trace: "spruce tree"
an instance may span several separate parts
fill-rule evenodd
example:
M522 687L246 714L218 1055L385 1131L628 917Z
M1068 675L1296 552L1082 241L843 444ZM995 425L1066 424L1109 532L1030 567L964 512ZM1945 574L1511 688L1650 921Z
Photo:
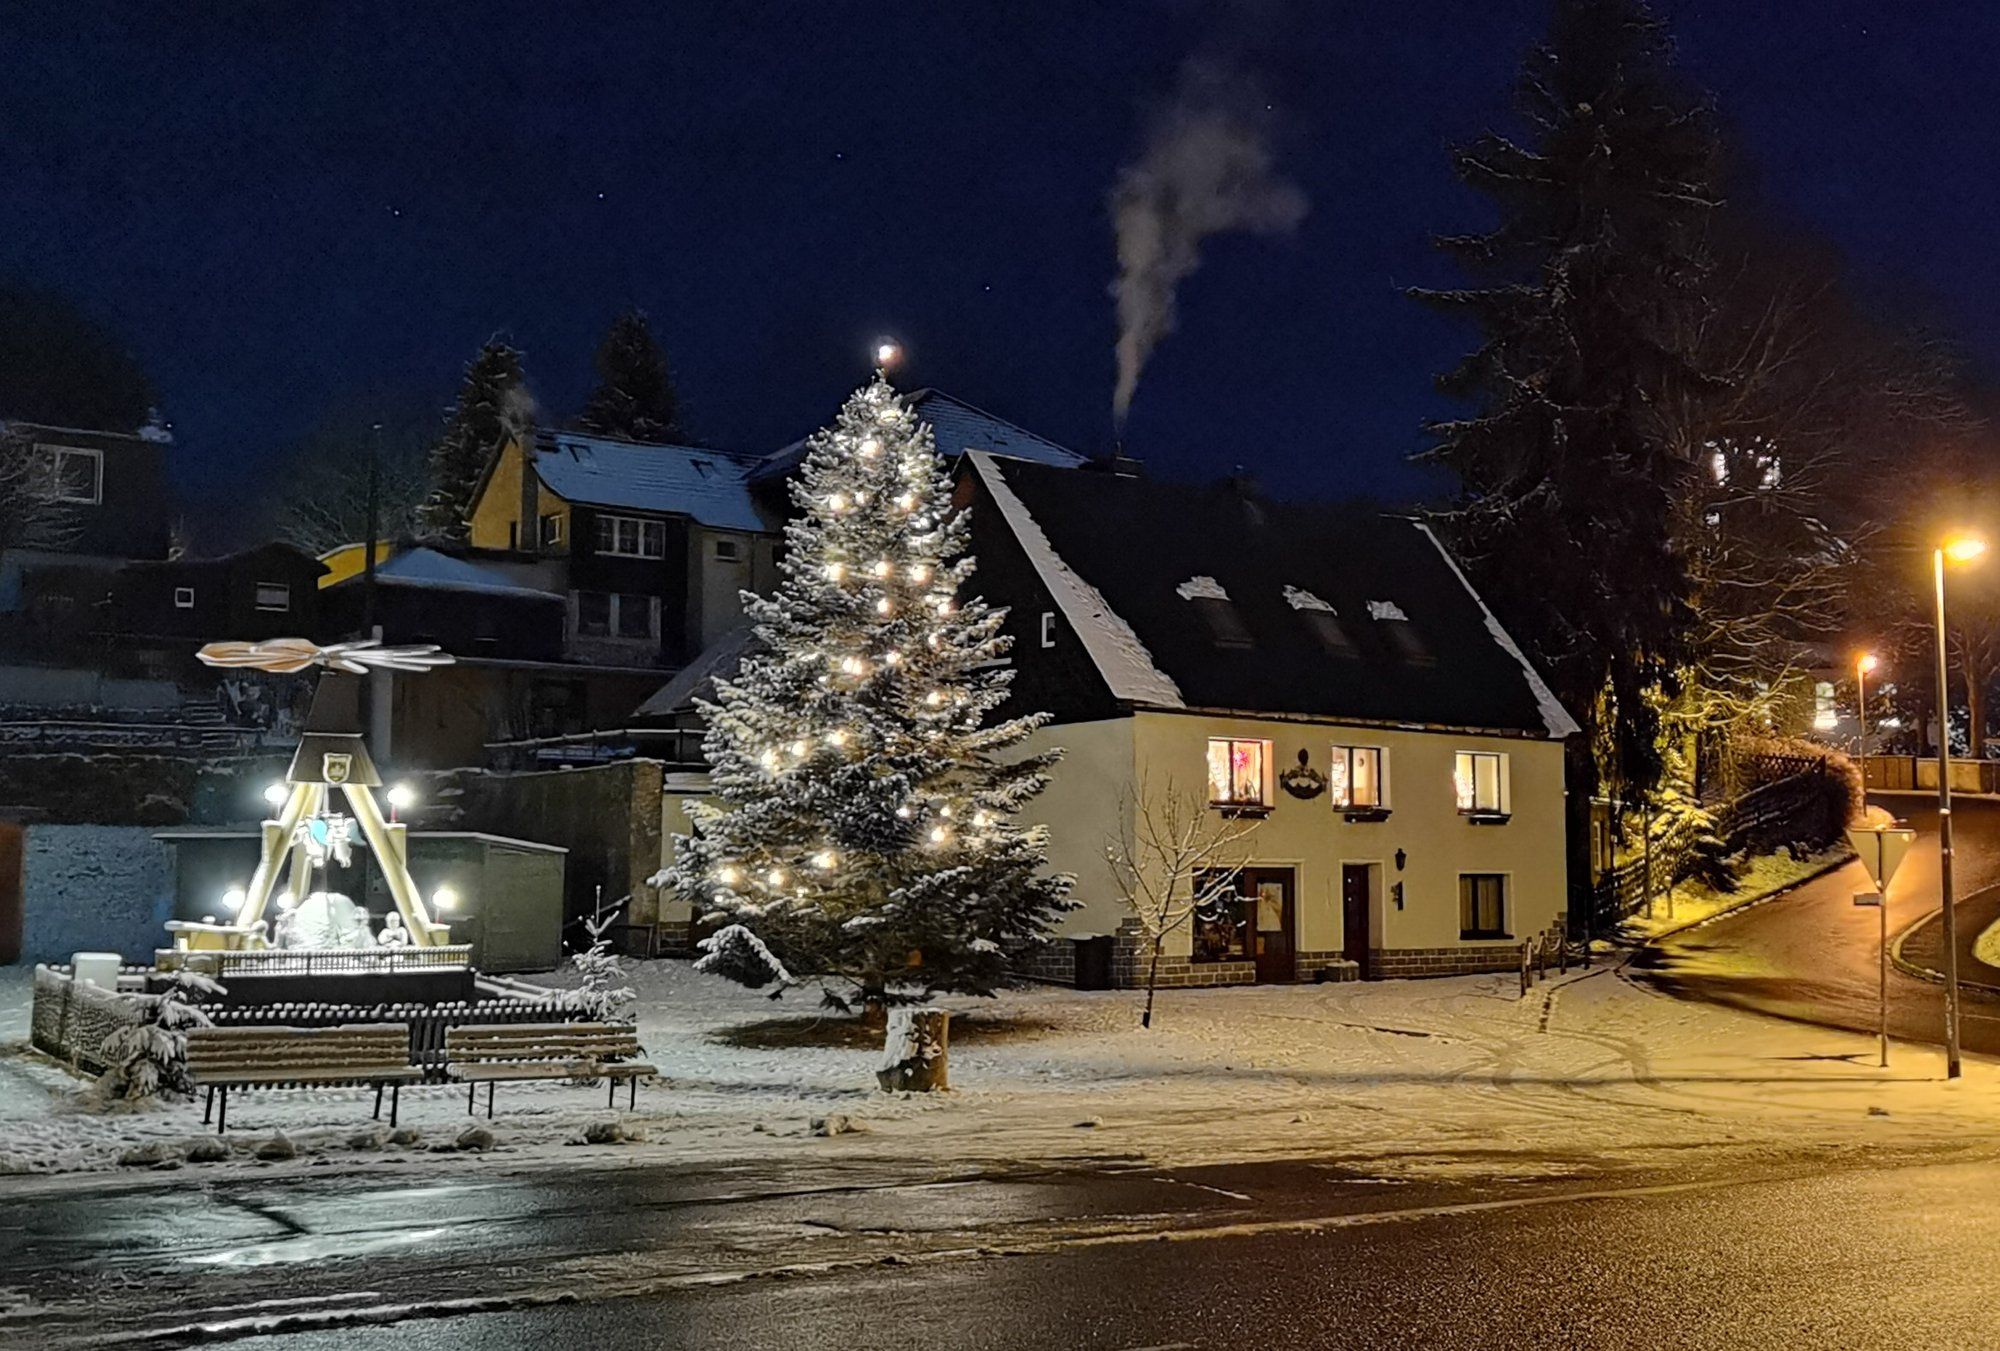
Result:
M756 987L815 979L835 1008L859 1001L871 1012L921 991L991 993L1066 907L1070 878L1044 873L1046 831L1017 825L1014 814L1043 787L1059 752L1002 758L1046 719L1043 714L988 724L1011 684L1001 612L959 594L975 563L965 553L970 524L951 507L951 485L929 430L881 375L847 401L833 426L815 435L791 490L798 513L788 526L779 588L770 599L744 598L760 645L703 709L714 798L690 808L692 827L662 879L722 929L705 941L700 967Z
M580 429L642 441L671 442L680 439L677 397L664 352L652 333L645 314L630 308L614 320L598 348L595 361L600 381L577 420Z
M532 434L532 404L518 352L497 338L488 341L468 366L458 398L443 431L428 455L428 492L419 513L421 525L432 537L453 543L463 542L469 534L468 516L477 484L489 461L509 438L525 439Z
M1462 497L1447 523L1489 595L1539 659L1560 699L1585 728L1571 748L1568 801L1581 813L1607 783L1643 798L1662 772L1657 694L1672 694L1692 627L1689 575L1673 536L1673 509L1693 490L1698 458L1672 434L1661 411L1701 397L1700 320L1709 273L1706 231L1718 201L1718 137L1710 109L1674 72L1669 35L1639 0L1556 0L1550 34L1527 58L1516 99L1526 139L1488 133L1453 154L1458 177L1493 200L1500 217L1493 230L1438 240L1473 283L1464 289L1416 292L1422 300L1478 326L1483 343L1439 384L1472 407L1464 419L1432 424L1438 443L1424 455L1457 475ZM1572 895L1588 887L1587 829L1572 820Z

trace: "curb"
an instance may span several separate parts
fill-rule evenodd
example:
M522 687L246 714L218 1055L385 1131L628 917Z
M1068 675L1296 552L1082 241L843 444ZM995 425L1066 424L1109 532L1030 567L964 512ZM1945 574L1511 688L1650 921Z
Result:
M1941 910L1932 910L1908 924L1892 938L1890 945L1890 962L1898 971L1908 976L1941 985L1945 983L1945 974L1906 959L1903 953L1905 942L1919 929L1940 917ZM1958 983L1961 989L1970 989L2000 997L2000 985L1967 979L1961 976ZM1988 895L2000 889L2000 883L1974 891L1959 900L1967 900Z
M1697 919L1690 920L1673 928L1653 934L1632 945L1632 951L1657 944L1662 941L1760 904L1779 898L1796 889L1830 874L1857 860L1858 856L1850 851L1845 857L1835 860L1772 891L1739 899L1722 909Z

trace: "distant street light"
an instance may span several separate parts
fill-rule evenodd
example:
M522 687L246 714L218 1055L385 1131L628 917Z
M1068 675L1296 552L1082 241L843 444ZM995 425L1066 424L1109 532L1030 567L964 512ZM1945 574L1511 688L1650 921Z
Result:
M1953 843L1950 772L1945 562L1968 563L1986 552L1984 540L1961 535L1943 542L1933 553L1935 601L1938 733L1937 756L1942 941L1944 946L1947 1078L1961 1077L1959 998L1953 872ZM1975 758L1980 748L1972 746Z
M878 341L875 348L876 365L885 370L892 368L900 362L902 355L902 346L893 339L884 337Z

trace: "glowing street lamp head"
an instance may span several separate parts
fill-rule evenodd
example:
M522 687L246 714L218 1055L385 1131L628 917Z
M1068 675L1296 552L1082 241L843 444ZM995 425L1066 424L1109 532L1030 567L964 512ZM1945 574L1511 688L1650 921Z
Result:
M874 349L875 359L877 366L886 370L898 364L902 356L902 346L892 338L885 337L878 340Z
M237 913L247 898L245 890L240 887L232 887L225 891L221 899L224 909L231 913Z
M1865 675L1873 672L1879 665L1879 658L1874 653L1863 653L1857 659L1856 665L1859 672Z
M398 810L406 810L416 801L416 794L407 784L399 783L390 788L386 794L386 799L390 806Z
M431 900L433 909L441 913L448 913L455 909L458 903L458 896L454 889L448 886L440 886L432 893Z
M1985 540L1970 536L1960 536L1947 540L1941 547L1941 551L1949 561L1962 563L1979 557L1987 550Z
M289 788L284 782L273 782L263 790L264 801L274 806L283 804L289 795Z

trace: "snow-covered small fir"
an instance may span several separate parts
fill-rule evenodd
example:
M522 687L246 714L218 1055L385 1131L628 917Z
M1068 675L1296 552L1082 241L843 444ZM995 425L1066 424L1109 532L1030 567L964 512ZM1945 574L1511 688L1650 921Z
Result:
M989 993L1009 976L1012 959L1045 936L1067 906L1068 878L1046 875L1044 831L1017 826L1015 812L1045 786L1055 753L1002 758L1045 719L1033 716L989 723L1011 681L1000 612L960 593L974 565L965 552L970 525L950 508L951 485L928 428L880 375L847 401L834 425L814 436L791 491L797 506L775 596L744 598L761 647L703 706L714 797L691 807L692 833L681 839L663 880L723 928L705 943L701 967L754 986L817 980L839 1006L858 996L871 1006L931 990Z
M127 997L139 1011L139 1021L114 1031L105 1039L103 1053L109 1066L103 1081L110 1095L135 1100L189 1095L193 1090L187 1065L187 1031L212 1025L212 1020L196 1004L223 994L223 987L207 977L185 969L168 974L161 992Z

